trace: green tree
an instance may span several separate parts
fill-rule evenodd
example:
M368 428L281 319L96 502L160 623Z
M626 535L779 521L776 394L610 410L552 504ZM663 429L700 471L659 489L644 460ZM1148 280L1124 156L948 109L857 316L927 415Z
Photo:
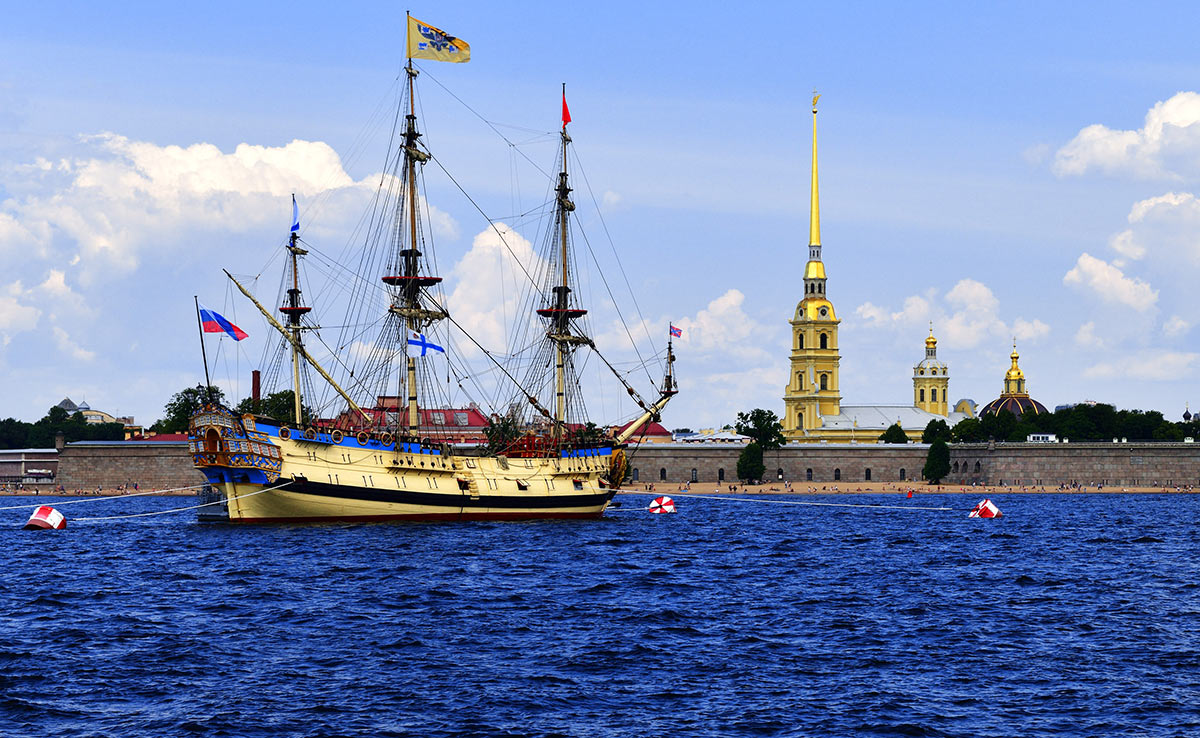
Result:
M762 479L766 470L763 460L763 451L757 442L752 441L746 445L737 462L737 475L740 480L748 482L758 481Z
M484 429L488 451L493 454L505 454L521 436L522 432L517 420L510 416L492 415Z
M987 440L983 434L982 427L980 420L976 418L964 418L955 425L951 431L951 440L956 443L975 443Z
M607 442L611 443L607 434L593 422L588 422L585 426L579 427L569 433L569 443L573 446L583 448L595 447L603 445Z
M779 419L773 411L761 409L755 409L748 413L739 412L735 428L737 433L751 438L761 449L777 449L786 443Z
M156 432L163 433L182 433L187 431L190 417L204 405L207 400L221 404L226 402L223 392L215 386L206 387L200 383L194 387L186 388L174 394L164 407L164 417L155 423L150 429Z
M257 403L251 398L244 398L235 409L239 414L249 413L274 420L282 425L295 425L294 391L289 389L271 393L260 399ZM302 402L301 407L302 426L308 424L315 416L312 408Z
M880 435L879 440L884 443L895 444L903 444L908 443L908 438L904 431L898 422L890 426L884 433Z
M937 440L949 441L951 437L951 431L948 425L944 420L938 419L934 419L929 421L922 435L921 443L932 443Z
M0 422L0 449L6 449L27 448L31 446L28 442L32 424L9 417Z
M927 455L927 459L923 469L923 476L931 484L937 484L948 475L951 469L949 448L945 440L938 438L932 442Z
M985 439L1003 441L1010 439L1018 422L1016 416L1008 410L1001 410L995 414L986 414L980 419L982 432Z

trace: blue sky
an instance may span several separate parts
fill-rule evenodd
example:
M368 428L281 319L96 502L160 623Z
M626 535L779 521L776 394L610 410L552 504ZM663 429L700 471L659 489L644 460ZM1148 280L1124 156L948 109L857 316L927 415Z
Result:
M1048 406L1087 399L1180 415L1200 372L1200 334L1191 296L1200 280L1200 88L1193 31L1200 13L1189 4L1007 4L990 9L959 4L781 3L656 5L615 2L568 8L558 4L441 3L409 10L472 44L469 65L426 64L420 92L430 148L492 217L538 202L546 186L534 169L441 88L440 82L504 132L544 169L553 165L551 133L557 125L559 84L567 81L576 149L654 337L672 320L687 330L678 348L682 392L664 416L669 427L714 425L756 406L781 411L789 335L806 253L811 89L820 88L822 231L831 297L840 317L844 402L905 403L930 319L951 372L951 395L985 402L998 395L1015 334L1032 394ZM0 415L34 420L64 396L150 423L171 393L201 377L190 296L236 312L252 335L239 353L223 346L219 375L232 394L243 394L268 332L228 291L219 267L250 275L267 265L286 234L289 192L296 191L305 209L306 239L335 253L343 249L383 155L380 111L390 104L403 52L403 7L379 3L212 3L199 10L154 3L46 8L9 3L0 37ZM493 257L481 218L453 187L428 171L429 201L442 214L436 242L449 293L462 284L456 314L480 321L497 310L461 277ZM591 291L595 332L617 360L628 359L601 288ZM621 420L633 410L610 392L592 406L596 420ZM581 223L594 246L609 248L596 216L580 212ZM273 292L278 275L264 272L264 295Z

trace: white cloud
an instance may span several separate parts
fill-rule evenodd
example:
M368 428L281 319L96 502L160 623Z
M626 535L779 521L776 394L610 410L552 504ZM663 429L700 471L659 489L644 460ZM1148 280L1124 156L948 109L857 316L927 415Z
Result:
M1191 326L1188 321L1177 315L1174 315L1163 324L1163 333L1168 337L1178 337L1187 333Z
M1095 170L1111 174L1126 173L1141 177L1180 178L1182 173L1192 177L1200 160L1200 94L1193 92L1179 92L1167 100L1156 103L1146 114L1143 127L1136 130L1113 130L1101 124L1088 125L1056 153L1052 169L1059 176L1080 175Z
M526 290L531 289L530 278L536 278L544 268L544 261L534 253L531 243L506 224L497 223L495 228L489 227L476 235L470 248L450 271L455 286L447 298L447 306L455 320L472 336L490 350L504 353L509 350L509 331ZM473 356L478 351L469 343L460 347L461 353ZM528 316L532 322L537 316Z
M15 334L35 328L41 313L37 308L21 303L20 298L26 293L21 284L18 280L6 286L0 294L0 344L8 345Z
M1075 343L1083 347L1092 348L1103 348L1105 344L1104 340L1097 336L1095 332L1096 325L1094 321L1090 321L1080 326L1074 337Z
M974 279L966 278L956 283L941 299L933 288L922 295L913 295L906 298L900 311L891 311L869 302L860 305L855 312L872 328L883 328L919 325L931 320L934 324L934 332L949 346L957 348L974 348L993 338L1015 336L1020 339L1036 341L1050 332L1050 326L1039 319L1029 320L1017 317L1010 326L1000 316L1000 302L988 286Z
M618 193L608 190L603 193L601 200L602 206L607 210L611 210L617 207L623 200L622 196Z
M1015 338L1022 341L1035 341L1047 335L1050 331L1050 326L1038 319L1030 321L1021 318L1017 318L1013 323L1012 328L1012 332Z
M745 359L746 353L762 353L760 346L745 345L752 336L762 336L762 327L741 309L746 296L738 289L730 289L722 295L712 300L693 317L684 317L675 321L676 326L683 329L683 336L680 340L692 354L701 354L738 352Z
M65 330L58 326L54 326L52 330L56 343L60 350L68 354L74 359L82 361L90 361L95 357L95 353L84 348L74 341Z
M1084 371L1084 378L1103 379L1128 379L1158 381L1174 381L1195 377L1195 368L1200 362L1200 354L1191 352L1148 351L1114 361L1099 363L1090 367Z
M339 155L326 143L297 140L275 147L241 143L229 154L210 144L198 143L186 147L135 141L110 133L84 138L91 155L59 163L48 175L41 159L30 171L40 177L23 184L32 191L0 204L0 247L34 249L42 253L54 247L57 234L75 244L63 262L76 255L124 270L134 269L145 249L181 248L193 245L180 235L220 229L224 233L244 233L276 224L282 233L289 216L287 198L294 193L302 200L302 220L307 228L308 215L336 221L357 219L381 178L376 174L357 182L344 170ZM436 232L454 237L458 227L448 215L434 208L427 208Z
M1120 268L1084 253L1078 258L1076 265L1063 276L1063 283L1070 285L1085 285L1106 301L1122 304L1143 312L1154 308L1158 298L1158 292L1141 279L1126 277Z

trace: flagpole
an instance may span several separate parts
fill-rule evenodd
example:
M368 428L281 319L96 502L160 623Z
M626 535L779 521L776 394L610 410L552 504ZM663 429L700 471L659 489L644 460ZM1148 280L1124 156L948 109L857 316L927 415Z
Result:
M206 351L203 338L203 329L200 314L200 310L198 306L198 296L194 296L195 305L198 329L204 366L206 383L205 386L205 394L206 398L211 399L211 382L209 374L209 370L207 364Z

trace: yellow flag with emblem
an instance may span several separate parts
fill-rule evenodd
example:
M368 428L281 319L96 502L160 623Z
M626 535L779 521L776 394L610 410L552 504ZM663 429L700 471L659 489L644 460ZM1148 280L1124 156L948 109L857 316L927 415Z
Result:
M407 58L426 59L449 62L467 62L470 58L470 47L467 43L409 15L407 35Z

